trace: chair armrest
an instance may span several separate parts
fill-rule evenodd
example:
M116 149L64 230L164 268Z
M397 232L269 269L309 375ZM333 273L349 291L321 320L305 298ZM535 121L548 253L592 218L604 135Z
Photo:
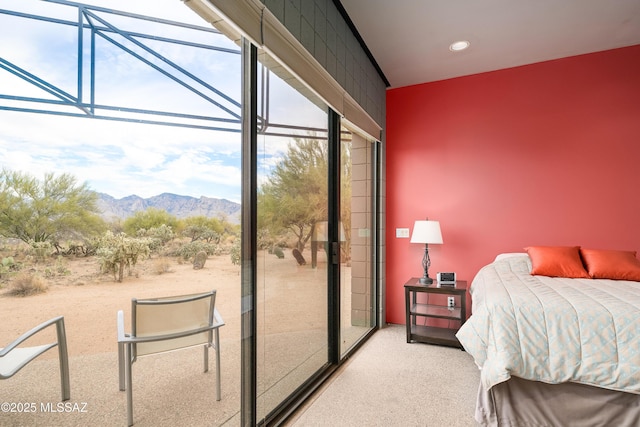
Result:
M0 357L4 356L23 342L32 336L51 325L63 322L63 316L59 316L49 320L42 323L28 331L23 334L7 346L0 350ZM61 338L58 333L57 338L57 342Z
M118 343L128 341L127 338L129 337L125 334L124 325L124 314L123 310L119 310L117 313L117 339Z
M197 334L218 328L225 325L224 321L217 309L214 309L214 324L211 326L207 326L185 332L179 332L170 334L158 335L139 337L131 336L125 333L124 326L124 314L122 310L118 311L117 316L117 337L118 343L142 343L168 340Z
M161 335L157 335L138 337L126 335L125 337L119 340L119 342L124 343L144 343L160 341L175 339L198 334L212 330L223 325L216 325L212 326L207 326L196 329L174 333Z
M214 308L214 326L216 327L220 327L225 325L225 323L223 319L217 309L218 308Z

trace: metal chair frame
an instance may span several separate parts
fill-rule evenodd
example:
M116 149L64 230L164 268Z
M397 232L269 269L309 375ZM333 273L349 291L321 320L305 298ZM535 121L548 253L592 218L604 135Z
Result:
M42 323L28 331L12 342L6 347L0 349L0 379L4 380L10 378L18 372L24 367L39 356L54 347L58 346L59 365L60 369L62 402L70 399L70 388L68 354L64 318L62 315ZM54 324L56 328L56 342L46 344L37 346L25 347L20 347L21 344L36 334Z
M216 401L221 400L221 379L219 333L219 328L225 324L215 306L216 290L204 293L171 297L144 299L132 299L132 315L131 320L132 334L125 333L124 322L124 314L121 309L117 314L117 324L119 371L119 386L121 391L127 391L127 408L128 426L133 425L132 380L132 365L138 358L138 346L149 343L166 342L166 347L158 351L149 351L139 356L156 354L203 345L204 349L204 372L208 372L209 365L208 360L208 348L213 347L216 352ZM169 312L175 307L199 301L205 299L210 299L208 317L205 321L206 326L187 329L176 332L141 336L136 335L137 324L140 319L138 306L146 306L164 314ZM203 333L207 334L207 339L202 342L186 344L174 341L175 346L171 346L170 340L176 340L181 338L194 336Z

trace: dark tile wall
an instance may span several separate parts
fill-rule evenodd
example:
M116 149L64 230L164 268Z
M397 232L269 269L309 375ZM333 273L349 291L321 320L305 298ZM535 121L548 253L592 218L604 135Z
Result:
M364 109L381 127L385 128L385 102L386 88L385 83L331 0L262 0L265 5L287 28L333 77Z

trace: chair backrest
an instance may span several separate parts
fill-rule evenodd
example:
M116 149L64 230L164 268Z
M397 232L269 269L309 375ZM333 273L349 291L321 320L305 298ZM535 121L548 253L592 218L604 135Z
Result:
M193 346L211 343L212 335L211 329L198 333L191 332L213 325L216 290L209 292L189 295L147 299L132 299L132 337L156 337L157 340L135 344L133 351L135 356L139 356L175 350ZM180 337L170 339L164 338L176 334Z

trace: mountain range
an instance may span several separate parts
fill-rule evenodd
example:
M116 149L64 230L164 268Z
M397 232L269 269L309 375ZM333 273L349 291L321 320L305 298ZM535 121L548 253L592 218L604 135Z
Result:
M101 216L108 221L114 218L124 219L139 211L143 211L151 207L163 210L179 219L192 216L221 217L232 223L239 224L241 205L237 203L224 199L211 198L203 196L199 198L168 193L164 193L148 198L143 198L136 195L132 195L119 199L104 193L98 193L98 207L102 212Z

